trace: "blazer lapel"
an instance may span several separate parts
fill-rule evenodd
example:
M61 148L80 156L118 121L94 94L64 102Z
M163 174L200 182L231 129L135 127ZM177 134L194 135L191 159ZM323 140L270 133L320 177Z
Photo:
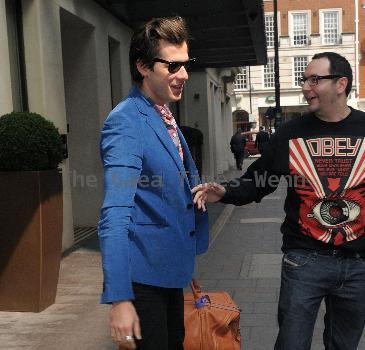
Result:
M185 177L191 189L197 185L200 184L200 180L198 172L191 154L185 139L180 129L178 127L178 133L182 147L184 155L184 159L186 168Z
M153 108L148 115L146 119L147 122L157 135L161 142L175 162L177 166L181 173L181 174L185 174L185 170L181 159L177 149L168 133L165 125L162 119L156 110Z
M190 186L190 184L185 171L184 165L181 159L177 149L173 142L161 117L154 107L153 103L145 97L137 86L134 86L131 93L131 97L135 97L135 103L139 111L146 116L146 121L148 125L152 128L165 148L173 159L180 172L181 176L183 176L188 185ZM178 133L181 141L184 153L184 157L188 154L191 159L190 153L186 144L185 140L182 135L178 128Z

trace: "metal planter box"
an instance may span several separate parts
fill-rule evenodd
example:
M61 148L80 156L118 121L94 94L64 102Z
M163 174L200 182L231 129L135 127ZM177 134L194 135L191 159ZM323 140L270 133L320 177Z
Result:
M55 302L56 295L62 246L63 219L62 182L62 175L57 169L47 171L5 172L0 172L0 311L21 311L40 312Z

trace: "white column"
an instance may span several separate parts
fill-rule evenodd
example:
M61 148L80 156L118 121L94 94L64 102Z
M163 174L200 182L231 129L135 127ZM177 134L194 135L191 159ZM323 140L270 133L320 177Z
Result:
M53 1L45 0L22 0L23 14L24 43L29 110L40 114L55 124L59 129L60 133L66 133L66 117L63 74L59 8ZM72 205L69 175L69 165L67 159L61 166L63 173L63 185L64 189L63 196L64 211L63 234L63 250L73 245Z

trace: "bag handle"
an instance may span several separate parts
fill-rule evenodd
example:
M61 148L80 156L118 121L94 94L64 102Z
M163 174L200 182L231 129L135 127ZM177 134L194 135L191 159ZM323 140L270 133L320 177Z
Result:
M192 279L192 281L190 285L192 290L195 304L196 308L199 309L203 307L207 304L211 304L211 302L208 293L207 295L203 295L201 288L197 281L198 280Z
M201 295L201 288L199 284L196 279L193 278L191 283L190 284L193 295L195 300L199 298Z

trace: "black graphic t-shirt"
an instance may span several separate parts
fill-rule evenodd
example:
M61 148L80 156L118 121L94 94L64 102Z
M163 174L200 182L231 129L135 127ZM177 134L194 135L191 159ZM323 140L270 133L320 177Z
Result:
M283 235L283 250L294 248L317 249L345 249L365 255L365 113L352 109L348 117L339 122L324 122L311 113L290 121L281 126L271 139L263 155L251 165L243 176L226 184L227 192L221 202L242 205L253 201L260 202L263 197L275 190L282 176L287 180L288 188L285 209L286 216L281 229Z

